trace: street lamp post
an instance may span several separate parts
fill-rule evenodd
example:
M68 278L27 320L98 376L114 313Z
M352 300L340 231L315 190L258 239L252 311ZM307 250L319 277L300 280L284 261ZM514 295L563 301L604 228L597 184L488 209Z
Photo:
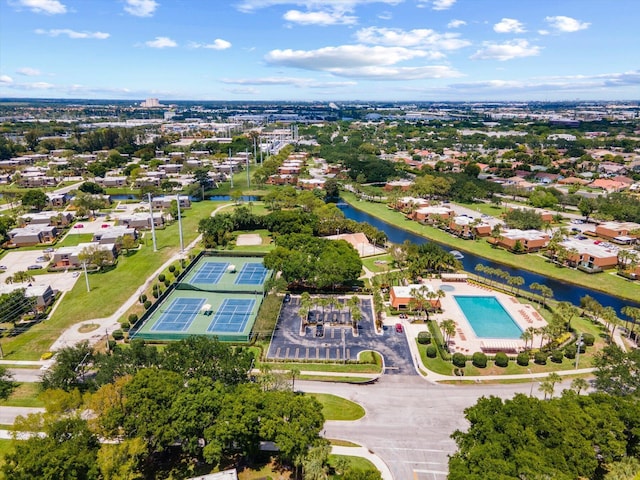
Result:
M532 397L533 387L534 384L531 369L527 369L531 379L530 390L529 396Z

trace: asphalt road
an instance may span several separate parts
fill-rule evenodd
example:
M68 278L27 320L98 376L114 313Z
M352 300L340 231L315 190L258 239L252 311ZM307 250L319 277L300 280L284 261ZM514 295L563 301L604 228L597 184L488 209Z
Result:
M397 332L394 327L385 326L382 334L377 334L374 327L371 300L363 296L360 307L363 317L358 326L358 335L353 334L350 318L347 309L338 310L326 307L323 314L321 307L312 314L318 320L323 318L323 325L319 331L315 323L306 327L304 333L300 332L300 318L298 314L299 298L292 296L291 302L284 304L266 357L271 359L314 360L357 360L359 352L373 350L383 355L386 374L416 375L406 334Z
M365 447L381 457L389 467L395 480L445 480L448 472L448 456L456 451L456 444L450 437L455 430L469 428L464 416L464 409L475 404L479 397L492 395L509 399L516 393L540 395L537 389L528 383L505 385L446 385L432 384L417 376L385 375L374 384L360 385L300 381L296 382L296 389L307 392L328 393L340 396L361 404L366 410L366 416L356 422L326 421L324 435L328 438L349 440ZM560 391L562 387L558 386L556 392Z

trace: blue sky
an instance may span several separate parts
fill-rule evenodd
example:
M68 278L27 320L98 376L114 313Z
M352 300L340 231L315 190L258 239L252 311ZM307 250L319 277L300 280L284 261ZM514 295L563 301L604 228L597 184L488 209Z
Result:
M125 99L159 98L166 100L279 100L307 101L372 100L386 101L567 100L638 100L640 96L640 28L640 1L634 0L101 0L0 0L0 97Z

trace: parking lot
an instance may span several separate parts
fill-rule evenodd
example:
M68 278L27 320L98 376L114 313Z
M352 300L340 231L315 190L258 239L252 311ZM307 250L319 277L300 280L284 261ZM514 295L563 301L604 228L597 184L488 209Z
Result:
M371 298L361 297L360 307L363 319L358 323L358 334L354 335L346 309L338 310L326 308L324 314L320 307L312 315L322 322L320 327L313 323L307 326L302 334L300 330L300 318L298 314L299 297L293 295L290 302L284 303L266 356L270 359L313 360L323 361L332 360L337 362L345 360L357 360L360 352L371 350L376 351L383 356L385 364L385 374L413 375L415 371L405 331L399 332L392 326L385 326L381 334L376 333L373 321ZM347 298L342 296L343 302ZM346 323L340 324L340 320Z
M19 271L27 271L34 276L35 280L31 283L34 285L50 285L54 290L65 291L71 290L77 281L77 277L73 277L73 272L45 273L48 261L37 261L40 259L47 254L43 249L37 250L21 250L9 252L2 258L1 263L7 269L0 271L0 284L5 284L7 278ZM29 267L37 265L43 267L39 269L29 269Z

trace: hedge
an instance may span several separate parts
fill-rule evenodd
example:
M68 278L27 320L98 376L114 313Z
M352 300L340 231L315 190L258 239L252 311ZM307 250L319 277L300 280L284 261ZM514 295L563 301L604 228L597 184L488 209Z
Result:
M526 352L522 352L517 355L517 364L520 366L528 366L529 364L529 359L530 361L529 354Z
M542 365L546 365L547 359L548 357L546 352L539 351L535 353L534 358L534 362L537 364Z
M582 339L585 345L589 346L593 346L595 342L595 337L593 334L587 333L583 333L582 335Z
M458 352L454 353L452 358L453 364L457 367L462 368L466 366L467 357L463 354Z
M475 367L480 368L485 368L487 365L487 355L482 352L475 352L472 357L472 362Z
M437 349L435 345L431 344L429 345L428 345L426 349L426 353L427 357L431 358L435 358L437 355Z
M564 357L564 352L561 350L553 350L551 353L551 361L555 363L562 363L562 361Z

